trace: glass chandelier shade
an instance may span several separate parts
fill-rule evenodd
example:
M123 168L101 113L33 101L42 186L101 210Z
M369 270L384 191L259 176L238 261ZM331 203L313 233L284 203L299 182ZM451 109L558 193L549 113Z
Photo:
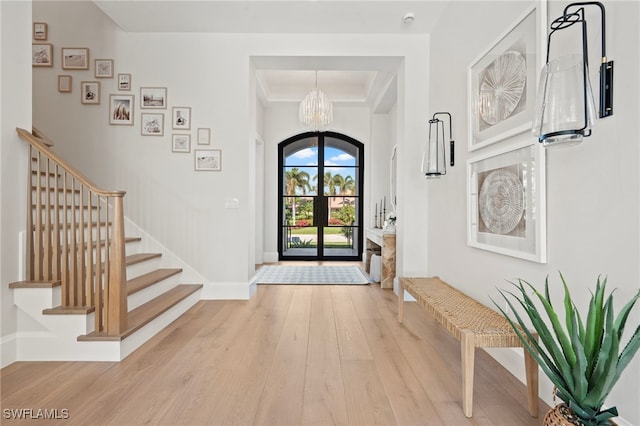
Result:
M309 93L305 97L300 104L299 109L299 121L302 126L311 130L322 130L333 121L333 108L332 103L322 91L317 88L317 73L316 71L316 79L315 88Z
M600 66L600 90L599 117L603 118L613 114L613 61L607 61L606 55L605 26L605 8L600 2L585 2L583 3L572 3L565 7L563 15L552 22L547 42L547 58L540 77L536 107L532 130L544 147L557 146L565 146L580 143L584 137L591 136L596 117L594 98L589 77L587 33L584 6L594 5L600 8L602 20L602 58ZM582 39L581 53L577 54L570 54L549 60L552 35L556 32L570 27L579 23ZM569 13L571 7L579 7L575 12Z
M455 142L453 141L451 129L452 128L450 112L436 112L429 121L429 132L428 141L422 158L421 171L426 178L437 178L446 174L446 165L445 132L444 121L435 117L438 115L447 115L449 118L449 136L450 158L450 166L454 166L454 148Z

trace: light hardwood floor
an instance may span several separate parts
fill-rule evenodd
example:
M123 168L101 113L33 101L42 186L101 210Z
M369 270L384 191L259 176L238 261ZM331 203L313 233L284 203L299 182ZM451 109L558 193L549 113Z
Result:
M548 407L541 401L540 418L531 418L527 411L526 388L482 350L477 351L473 418L467 419L461 411L460 344L439 327L427 314L412 304L405 305L405 322L401 326L396 319L397 305L394 293L374 284L361 286L259 286L255 297L248 301L202 301L121 363L73 362L17 362L1 370L2 424L109 425L434 425L539 425ZM14 421L5 418L6 408L68 409L69 419L52 421Z

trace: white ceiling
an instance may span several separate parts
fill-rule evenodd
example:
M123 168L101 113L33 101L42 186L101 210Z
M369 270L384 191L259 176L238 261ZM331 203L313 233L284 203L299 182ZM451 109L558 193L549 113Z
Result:
M383 1L379 0L256 0L252 1L238 0L218 1L214 0L177 1L163 0L94 0L96 4L123 30L129 32L263 33L345 34L416 34L429 33L444 9L448 0ZM394 70L399 62L399 58L367 57L356 58L318 57L265 57L254 59L257 72L259 95L262 102L298 102L315 86L316 70L318 86L334 102L366 103L376 106L378 111L386 109L395 102L395 87ZM415 17L412 22L405 22L404 18L409 13Z

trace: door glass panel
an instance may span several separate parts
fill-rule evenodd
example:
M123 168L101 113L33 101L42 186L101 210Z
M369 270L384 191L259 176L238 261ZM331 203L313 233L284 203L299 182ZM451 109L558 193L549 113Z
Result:
M317 167L285 167L285 177L283 180L283 193L285 196L306 195L317 195Z
M324 228L323 249L323 253L327 256L358 256L357 241L357 227L349 226L332 226Z
M311 137L298 140L286 146L283 152L284 158L284 166L318 166L318 158L317 137Z
M328 226L348 226L357 225L356 204L356 197L347 197L335 196L333 197L327 197L328 221Z
M283 233L284 249L287 255L296 256L316 256L318 244L318 230L316 224L316 218L314 217L316 197L308 197L285 196L283 199L283 209L284 213L283 218L284 222L282 227Z

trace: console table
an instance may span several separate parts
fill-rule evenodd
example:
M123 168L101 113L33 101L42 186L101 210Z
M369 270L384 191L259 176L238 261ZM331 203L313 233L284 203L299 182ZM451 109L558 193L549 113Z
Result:
M381 229L377 228L368 228L365 233L366 239L366 248L380 247L381 251L381 262L382 266L381 277L381 288L393 288L393 283L396 273L396 234L385 232Z

